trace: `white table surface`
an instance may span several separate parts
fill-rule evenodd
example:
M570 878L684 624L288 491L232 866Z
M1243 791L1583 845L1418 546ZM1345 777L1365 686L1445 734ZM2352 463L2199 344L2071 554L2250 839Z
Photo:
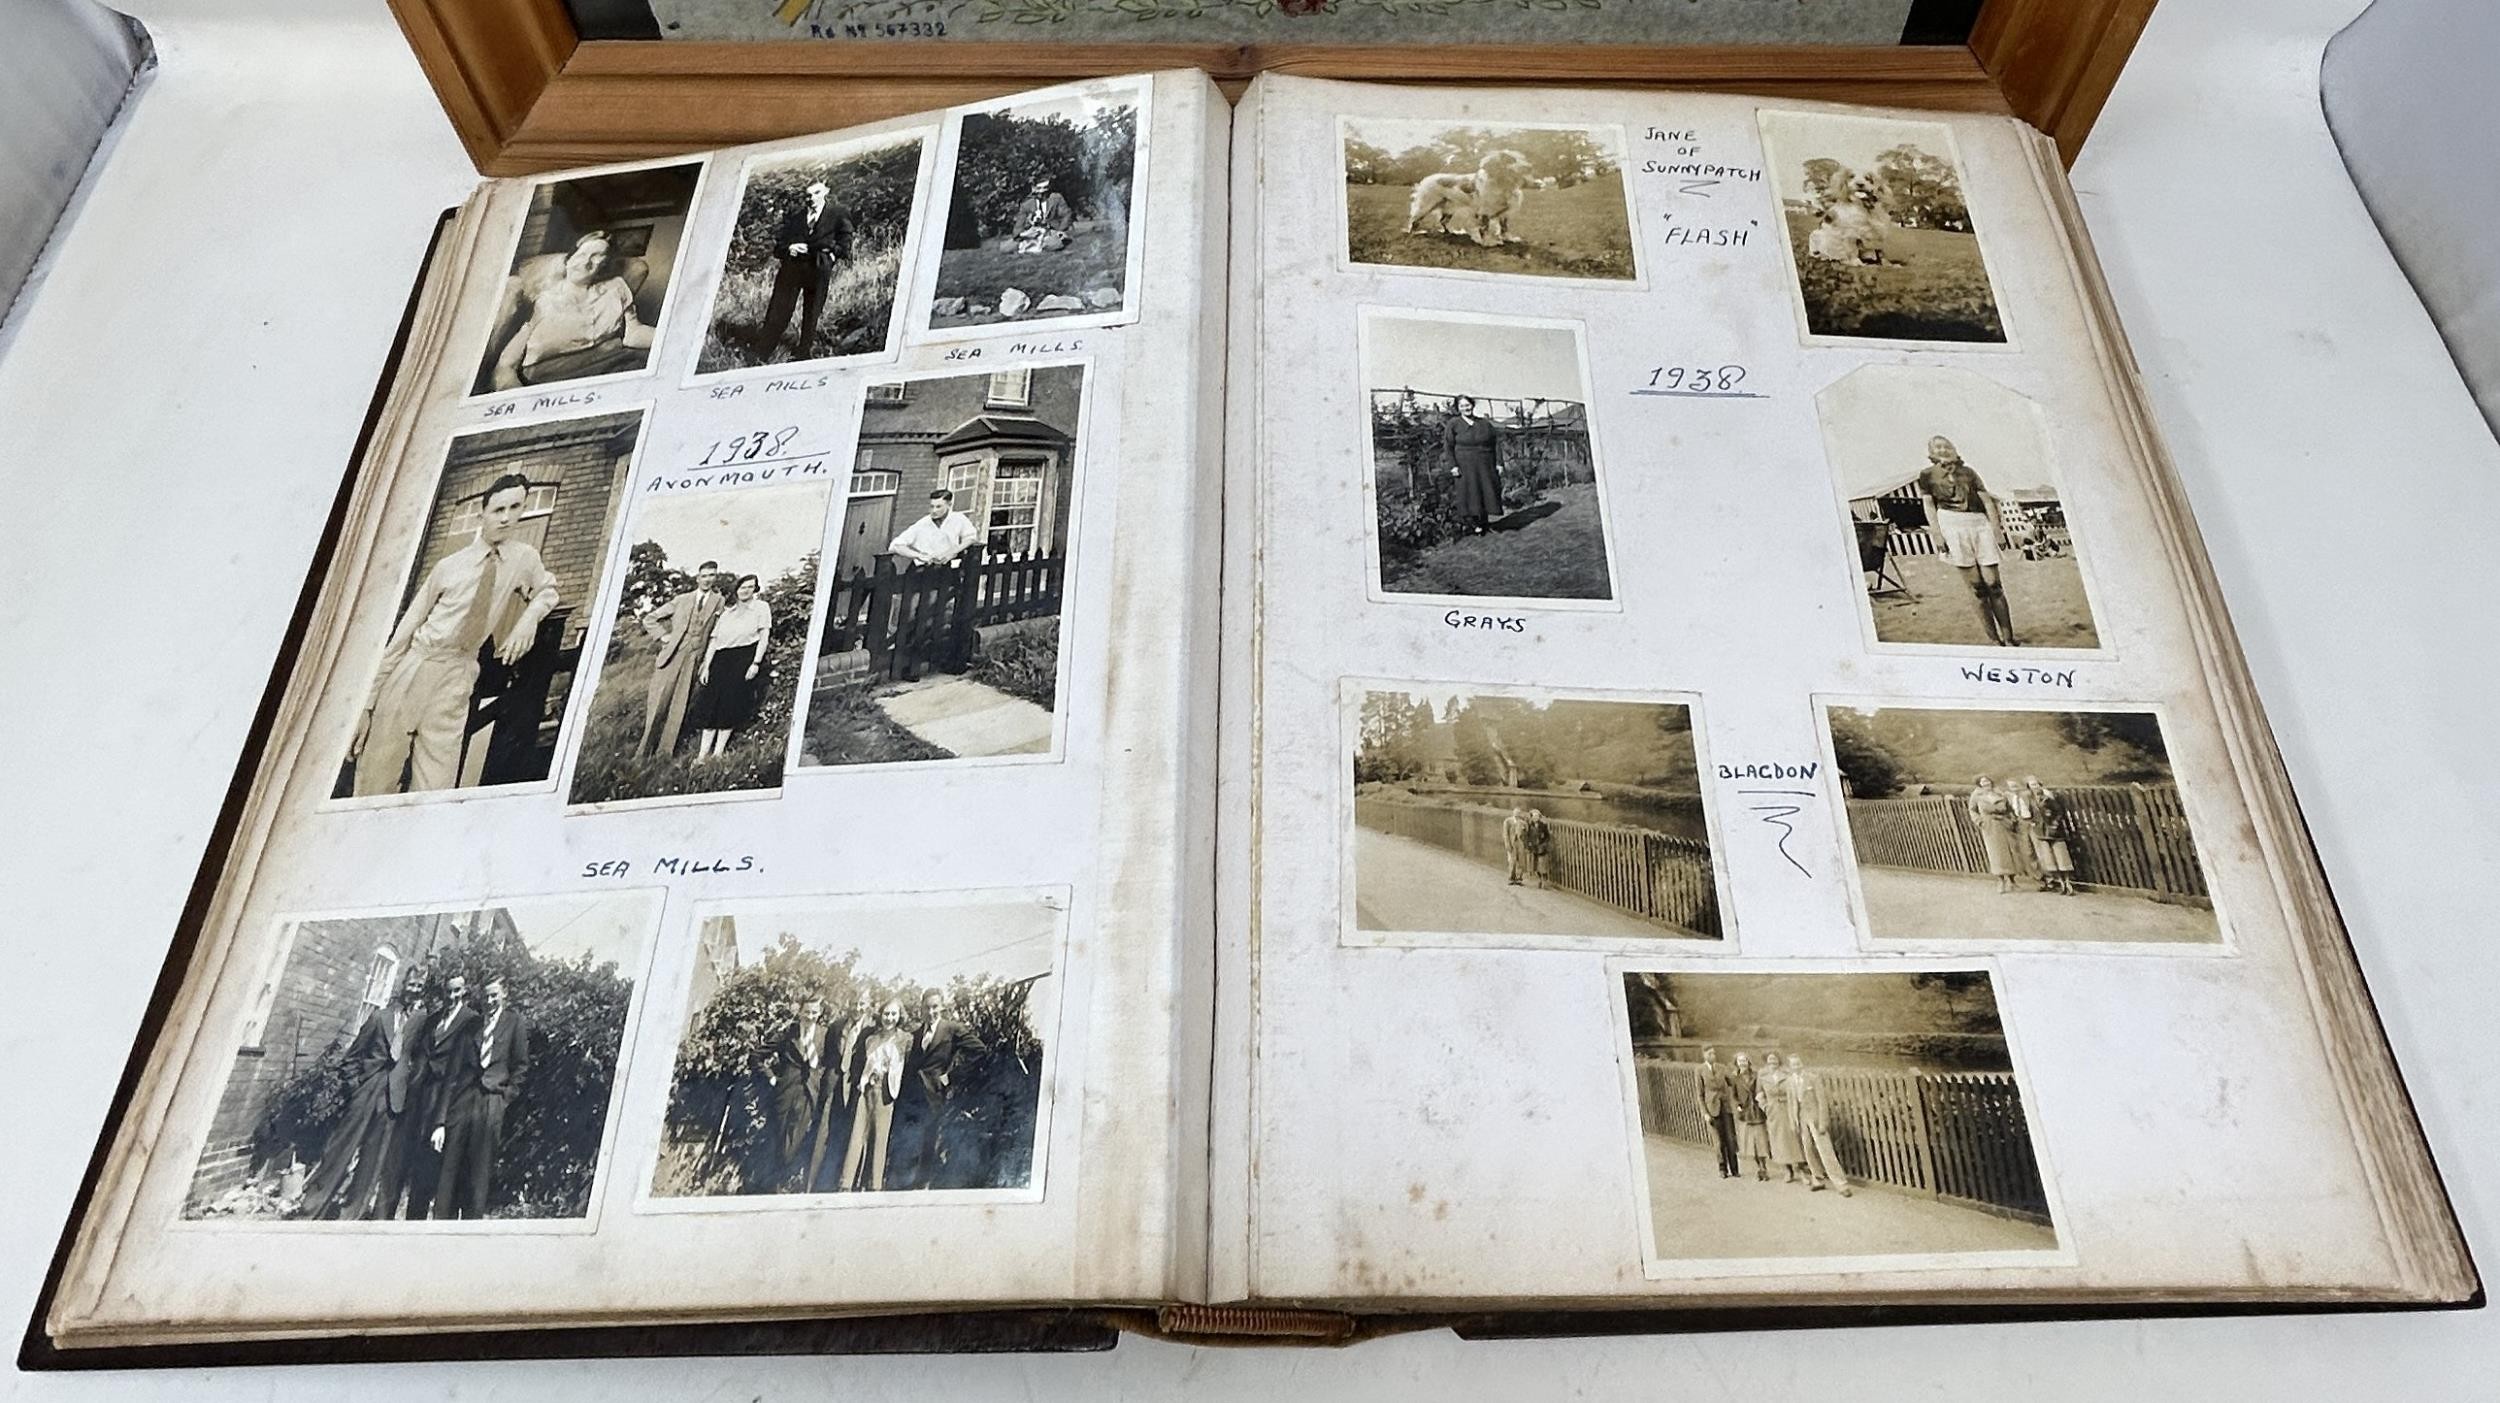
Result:
M124 1058L368 397L432 217L475 179L379 0L138 0L164 53L0 351L0 724L8 738L0 828L0 1327L11 1342L26 1317ZM2363 0L2165 0L2074 177L2376 996L2471 1237L2489 1246L2488 1191L2500 1169L2481 1019L2499 973L2500 803L2491 522L2500 521L2500 453L2345 179L2317 109L2320 46ZM619 1398L1497 1396L1943 1399L2500 1397L2500 1323L2484 1312L1762 1333L1469 1345L1442 1334L1391 1339L1343 1351L1201 1350L1130 1339L1106 1356L706 1360L0 1376L8 1398L615 1400Z

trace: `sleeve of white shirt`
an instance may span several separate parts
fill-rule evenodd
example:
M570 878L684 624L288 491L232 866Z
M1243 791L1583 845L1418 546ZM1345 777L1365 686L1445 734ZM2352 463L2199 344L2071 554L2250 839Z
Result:
M949 515L943 529L953 553L958 554L964 549L978 540L978 534L966 514L956 512Z

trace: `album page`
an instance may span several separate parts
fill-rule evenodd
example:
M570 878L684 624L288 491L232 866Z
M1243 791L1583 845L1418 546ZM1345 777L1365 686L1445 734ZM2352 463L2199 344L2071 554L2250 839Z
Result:
M1094 81L817 138L486 185L452 222L189 973L95 1197L50 1325L66 1344L831 1313L1032 1302L1158 1301L1202 1289L1204 1154L1227 107L1203 74Z
M2189 565L2196 548L2092 295L2047 144L2013 121L1702 96L1366 87L1266 76L1236 114L1218 1051L1211 1294L1358 1308L1727 1300L2397 1296L2419 1290L2381 1176L2413 1143L2361 1143L2310 983L2341 932L2285 894L2315 860L2260 792L2280 774L2253 708L2222 702L2238 666Z

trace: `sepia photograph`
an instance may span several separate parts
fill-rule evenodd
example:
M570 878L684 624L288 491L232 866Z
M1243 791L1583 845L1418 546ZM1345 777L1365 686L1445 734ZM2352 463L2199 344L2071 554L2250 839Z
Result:
M551 778L591 618L604 581L616 522L645 419L638 410L461 434L450 440L436 495L380 661L366 686L357 728L332 790L334 800L548 783Z
M495 901L420 911L294 919L255 996L186 1197L184 1219L230 1222L421 1222L586 1219L602 1158L625 1032L660 904L657 892L627 891Z
M914 132L751 158L742 173L736 215L695 369L697 375L883 354L895 345L897 289L920 210L924 166L933 133Z
M649 368L703 166L699 161L545 181L536 184L471 394L481 394L639 373Z
M1044 321L1062 328L1113 324L1132 317L1142 248L1133 237L1146 149L1141 140L1147 87L1137 82L1107 82L1037 93L960 116L941 246L924 305L925 326L933 333Z
M779 791L807 641L812 634L819 551L832 487L828 482L800 482L645 499L628 524L624 573L569 790L571 805L586 806Z
M2027 941L2139 946L2220 941L2220 925L2159 718L2149 709L1995 709L1978 706L1839 704L1825 707L1833 765L1845 791L1844 818L1867 935L1879 942Z
M829 564L833 574L802 725L798 767L847 766L971 759L1048 759L1056 749L1061 683L1061 619L1071 560L1086 367L1064 363L868 386L847 499Z
M1633 971L1620 972L1632 1096L1637 1106L1637 1173L1646 1265L1651 1276L2047 1264L2060 1254L2051 1201L1990 972L1975 968L1870 972Z
M1590 417L1585 350L1579 323L1366 309L1361 324L1361 370L1367 394L1369 496L1380 596L1452 603L1503 601L1542 607L1612 607L1612 551Z
M1346 117L1340 123L1345 194L1347 253L1350 264L1436 271L1636 282L1635 217L1623 166L1625 143L1619 127L1533 124L1483 125Z
M1942 123L1825 112L1766 110L1759 113L1765 163L1787 231L1798 299L1808 338L1898 342L2005 343L1997 296L1965 194L1964 175L1950 127Z
M1854 371L1820 392L1818 403L1827 451L1849 518L1849 547L1857 561L1871 636L1878 644L2096 651L2101 645L2079 550L2057 480L2044 418L2031 400L1987 378L1955 368L1870 365Z
M753 901L708 908L698 916L696 961L649 1199L702 1201L930 1193L1039 1197L1048 1105L1046 1051L1055 1030L1065 898L1049 894L993 892Z
M1487 690L1409 683L1350 684L1352 771L1349 938L1368 943L1500 944L1554 938L1718 941L1726 936L1691 701Z

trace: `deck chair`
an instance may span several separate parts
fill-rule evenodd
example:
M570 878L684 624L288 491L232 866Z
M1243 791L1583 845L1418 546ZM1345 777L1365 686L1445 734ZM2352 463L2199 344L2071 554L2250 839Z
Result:
M1912 600L1916 597L1899 572L1891 547L1894 528L1890 522L1881 520L1859 520L1854 522L1862 571L1869 575L1868 594L1873 597L1896 593Z

